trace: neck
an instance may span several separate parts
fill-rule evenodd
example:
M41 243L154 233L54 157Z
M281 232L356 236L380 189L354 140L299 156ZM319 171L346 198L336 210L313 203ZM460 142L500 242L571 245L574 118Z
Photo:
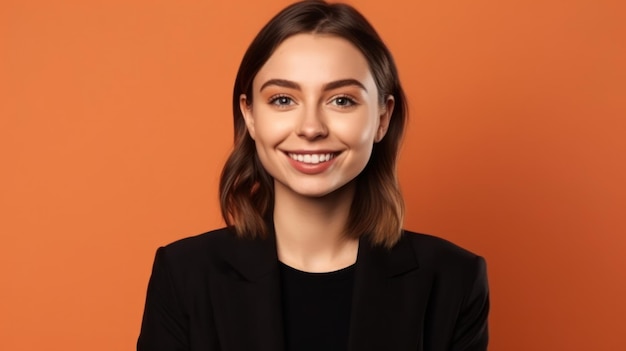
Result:
M296 194L277 183L275 189L274 222L278 255L280 261L297 269L310 272L324 272L336 270L349 266L355 262L358 249L358 239L348 238L344 234L348 217L354 194L354 184L351 183L323 197L313 198Z

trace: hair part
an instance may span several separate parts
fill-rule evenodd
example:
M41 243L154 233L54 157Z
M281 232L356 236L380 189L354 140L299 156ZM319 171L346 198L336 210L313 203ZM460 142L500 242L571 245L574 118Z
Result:
M407 118L407 104L392 55L369 22L355 9L349 5L340 3L329 4L323 1L307 0L290 5L281 11L264 26L249 46L241 62L234 85L232 103L234 123L234 148L226 162L221 175L219 188L222 215L227 225L233 228L237 236L256 237L266 237L270 231L271 216L274 205L274 180L264 169L258 157L254 141L248 133L240 107L240 96L245 93L247 105L252 103L252 83L258 72L280 44L286 39L294 35L304 33L333 35L347 40L357 47L366 59L378 89L381 107L389 96L393 96L395 104L386 135L379 142L374 144L371 157L365 168L355 179L356 189L344 235L356 238L367 234L372 244L392 247L401 237L404 214L404 203L398 184L396 168L399 148Z

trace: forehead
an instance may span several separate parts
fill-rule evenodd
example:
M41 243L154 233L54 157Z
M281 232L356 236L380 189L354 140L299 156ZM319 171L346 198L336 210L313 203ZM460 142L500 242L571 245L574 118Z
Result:
M347 40L337 36L322 34L298 34L288 38L279 45L274 52L258 72L253 84L256 91L265 80L274 79L284 79L293 81L303 85L315 86L342 79L356 79L368 87L376 88L366 59L359 49Z

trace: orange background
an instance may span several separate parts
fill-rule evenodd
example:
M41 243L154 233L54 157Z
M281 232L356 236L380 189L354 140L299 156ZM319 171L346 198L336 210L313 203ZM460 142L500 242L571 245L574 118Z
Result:
M217 178L233 139L229 96L240 57L259 28L289 1L109 1L1 1L0 14L0 350L134 350L153 256L157 246L222 225L217 206ZM487 257L492 295L491 350L623 350L626 308L626 51L625 10L621 1L588 0L352 1L371 21L394 52L410 102L411 118L399 169L408 207L406 228L443 236Z

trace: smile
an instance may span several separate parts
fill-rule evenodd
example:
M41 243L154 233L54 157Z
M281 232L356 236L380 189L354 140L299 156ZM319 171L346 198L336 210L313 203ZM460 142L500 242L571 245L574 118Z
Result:
M301 162L307 164L317 164L329 161L335 157L335 153L308 154L294 153L287 153L288 156L295 161Z

